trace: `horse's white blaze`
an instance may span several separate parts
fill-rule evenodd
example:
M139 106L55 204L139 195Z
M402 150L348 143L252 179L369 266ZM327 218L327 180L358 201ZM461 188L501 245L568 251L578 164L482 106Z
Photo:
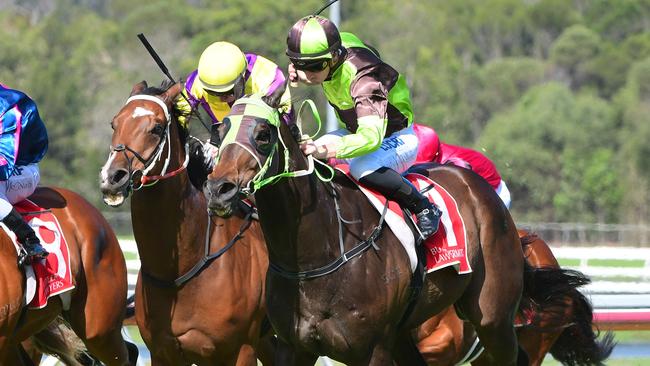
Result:
M149 115L154 115L154 112L145 108L140 107L136 107L132 115L132 118L136 118Z
M109 156L106 163L105 164L102 168L100 174L101 180L104 181L108 180L108 170L116 156L117 152L116 151L112 151Z

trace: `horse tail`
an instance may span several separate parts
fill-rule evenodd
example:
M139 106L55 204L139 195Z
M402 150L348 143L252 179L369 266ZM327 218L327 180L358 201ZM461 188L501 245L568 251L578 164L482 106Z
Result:
M576 290L573 293L572 299L573 305L573 323L563 331L551 348L550 352L553 357L565 365L604 365L603 361L609 357L616 344L614 340L614 334L610 331L605 332L603 336L598 340L600 333L598 330L594 331L593 318L593 310L590 302L583 294Z
M591 282L589 278L579 271L551 267L533 268L525 262L524 283L524 288L520 310L524 315L538 313L558 319L564 319L567 326L563 331L550 350L552 356L565 365L575 366L590 365L603 365L603 361L608 358L616 344L613 339L613 333L608 332L598 341L599 331L593 331L593 309L589 300L577 289Z
M62 361L67 365L74 366L83 366L77 359L82 359L86 349L83 343L66 323L60 315L45 328L31 337L37 349L43 353L57 356Z

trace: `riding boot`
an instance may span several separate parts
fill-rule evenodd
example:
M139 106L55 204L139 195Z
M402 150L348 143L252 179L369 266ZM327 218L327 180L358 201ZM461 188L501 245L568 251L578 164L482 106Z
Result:
M33 230L23 219L20 213L13 209L11 211L2 221L7 227L15 233L18 242L26 253L26 255L20 256L19 254L19 266L21 266L25 263L30 264L33 259L43 259L47 257L49 253L42 247L40 241Z
M394 170L387 168L381 168L361 178L360 182L367 185L381 193L389 199L396 202L402 207L407 209L416 215L417 221L417 226L424 241L437 232L442 212L436 205L432 203L422 194L407 180Z

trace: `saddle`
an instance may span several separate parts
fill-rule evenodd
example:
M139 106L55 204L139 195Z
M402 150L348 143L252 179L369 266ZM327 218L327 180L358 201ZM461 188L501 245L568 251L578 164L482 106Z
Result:
M39 309L46 306L50 297L63 294L75 288L72 279L69 248L62 230L56 217L49 209L43 208L29 200L24 200L14 205L15 209L22 214L24 219L32 228L40 239L43 246L50 254L45 260L35 261L30 265L23 266L26 281L25 302L30 309ZM18 254L22 248L17 244L15 234L4 225L0 224L14 244Z
M443 210L439 231L421 244L426 258L426 274L452 265L460 275L472 272L467 256L466 245L466 229L455 200L446 189L426 176L426 170L436 163L431 163L424 165L417 165L408 170L405 177L431 201ZM384 211L384 207L388 205L384 218L386 223L402 244L409 257L412 271L416 270L418 263L418 255L416 249L416 240L419 236L414 229L414 218L410 213L403 211L399 205L392 201L387 201L383 195L361 184L351 176L347 165L339 165L335 168L340 171L356 184L381 215Z

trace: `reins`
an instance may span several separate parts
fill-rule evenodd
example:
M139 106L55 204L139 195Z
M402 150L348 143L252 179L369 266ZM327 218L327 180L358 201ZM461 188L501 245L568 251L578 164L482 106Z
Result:
M325 163L315 159L311 155L307 156L307 169L295 171L289 171L290 161L289 151L280 131L280 123L277 117L277 112L265 104L262 100L253 98L242 98L235 103L242 103L251 104L268 114L266 118L272 126L278 129L278 139L283 148L284 167L282 172L265 178L274 156L279 153L277 141L270 152L268 157L258 172L245 187L241 188L241 193L248 196L264 186L275 183L283 178L293 178L310 175L314 172L318 179L325 184L331 182L335 175L334 169ZM384 220L389 205L387 201L378 223L367 238L361 241L348 251L345 250L343 235L343 223L351 223L342 218L337 192L331 184L338 225L339 248L341 255L335 260L326 265L314 269L303 271L293 271L287 270L269 261L269 270L283 277L293 280L305 280L323 276L333 273L349 261L363 253L371 247L380 250L375 242L380 235L384 226ZM300 116L304 106L308 105L318 126L318 130L314 135L318 134L323 124L312 100L305 100L300 107L297 115ZM315 162L325 167L332 174L328 177L323 176L315 167Z
M129 164L130 188L135 191L153 185L159 181L176 176L185 170L189 162L189 144L185 142L185 158L183 164L173 171L167 172L171 158L171 139L170 128L172 119L166 104L159 98L149 95L136 95L131 97L126 101L125 105L135 100L144 100L154 102L163 109L166 119L166 125L154 152L146 159L125 144L118 144L111 148L111 154L123 152ZM209 254L210 248L210 239L212 219L208 217L203 256L190 270L172 281L159 279L141 269L142 277L158 287L167 288L178 288L186 283L213 261L220 257L238 241L251 224L255 210L250 208L236 235L215 253ZM165 145L169 146L161 173L157 175L147 175L162 158ZM129 152L144 165L144 169L133 171L132 166L133 158L128 158L127 151ZM134 176L141 171L140 185L136 187L134 183Z
M167 172L171 158L171 148L167 148L167 153L161 173L157 175L149 176L148 174L156 165L161 160L164 149L166 145L171 146L170 126L172 119L166 104L157 97L149 95L134 95L127 99L125 105L135 100L144 100L154 102L163 109L166 119L166 125L154 152L146 159L125 144L117 144L114 146L110 146L111 155L122 152L128 162L129 172L129 186L133 191L137 191L143 187L150 186L160 181L177 175L187 168L189 161L189 144L185 143L185 159L182 165L178 168L170 172ZM133 159L128 156L127 151L129 152L144 165L144 169L140 170L133 170L132 165ZM140 173L139 185L134 184L135 178L138 173Z
M253 220L254 209L249 206L249 210L244 219L244 221L240 227L238 232L220 249L216 253L209 254L210 248L211 220L208 215L208 221L205 238L203 257L188 271L174 280L162 280L154 277L141 269L141 273L146 280L158 287L165 288L176 288L180 287L191 279L213 261L220 257L230 249L236 242L242 238L242 234L246 231L251 224Z

